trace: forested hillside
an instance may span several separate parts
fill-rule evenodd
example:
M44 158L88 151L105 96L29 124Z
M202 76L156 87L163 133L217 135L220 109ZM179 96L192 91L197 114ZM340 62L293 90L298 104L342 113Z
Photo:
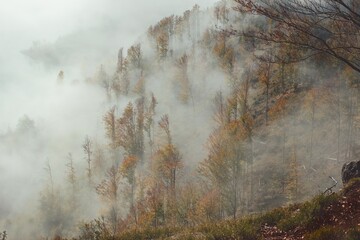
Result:
M169 16L150 26L142 37L128 49L120 48L116 59L111 63L100 63L92 76L82 80L85 85L101 89L105 102L100 117L102 134L94 136L90 134L77 144L84 155L76 160L65 148L63 162L66 167L65 172L49 164L45 166L47 176L34 217L27 220L34 238L70 238L76 236L80 239L115 239L126 232L147 229L178 232L172 229L193 228L212 222L242 218L249 215L260 214L275 208L306 201L333 185L335 180L340 181L340 171L343 163L359 158L360 96L359 92L360 54L360 7L357 1L294 1L221 0L214 7L205 10L196 5L181 16ZM31 119L24 118L17 130L0 136L0 143L16 142L20 134L33 134L36 142L44 136L39 135ZM56 80L59 90L69 83L61 70ZM15 229L14 220L6 220L3 229ZM31 54L42 51L34 45ZM257 239L253 238L220 238L210 239ZM334 191L342 187L340 182Z

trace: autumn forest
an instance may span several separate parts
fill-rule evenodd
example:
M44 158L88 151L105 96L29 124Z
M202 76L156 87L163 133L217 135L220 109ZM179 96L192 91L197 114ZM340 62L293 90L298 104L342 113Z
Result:
M120 46L112 51L118 55L110 61L98 62L91 74L72 83L66 71L60 68L51 80L59 92L66 88L92 89L98 93L90 103L101 102L101 107L93 119L85 119L84 126L89 127L96 117L97 131L90 130L72 145L52 142L57 154L39 155L44 160L37 172L42 176L39 190L33 194L35 203L28 214L5 214L6 205L0 208L0 230L7 230L2 239L144 239L130 234L153 229L166 232L170 228L189 228L264 213L275 208L303 202L323 192L338 182L332 190L337 192L341 187L340 169L344 163L360 157L360 95L359 91L360 63L360 4L354 0L303 0L222 0L207 9L197 5L180 15L167 16L143 30L144 34L129 47ZM6 152L10 145L30 145L26 151L38 151L47 142L46 131L29 113L18 121L17 127L0 134L0 152ZM47 49L35 44L23 53L29 60L43 57ZM68 116L68 122L76 121L78 115ZM257 239L256 238L210 238L208 239ZM72 132L64 132L70 139ZM83 114L80 108L76 114Z

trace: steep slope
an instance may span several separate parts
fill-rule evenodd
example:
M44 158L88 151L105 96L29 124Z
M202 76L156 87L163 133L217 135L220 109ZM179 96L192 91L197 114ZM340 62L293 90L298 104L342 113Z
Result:
M229 239L253 240L257 239L278 240L282 239L295 240L301 239L318 240L355 240L360 238L360 179L354 179L349 185L338 193L333 193L329 195L320 195L309 201L287 207L275 209L264 214L258 215L252 215L245 218L201 225L193 228L171 228L149 229L141 231L131 231L121 234L117 239L204 239Z

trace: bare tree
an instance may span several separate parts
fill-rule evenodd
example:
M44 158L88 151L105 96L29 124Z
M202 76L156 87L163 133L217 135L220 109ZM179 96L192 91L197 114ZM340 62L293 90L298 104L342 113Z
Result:
M236 11L258 15L272 20L273 28L249 30L241 33L235 29L232 33L239 33L243 36L275 44L271 48L286 44L302 53L301 55L295 55L289 58L288 62L300 61L314 56L320 54L325 54L335 58L347 65L357 72L360 72L360 43L359 39L360 25L360 5L357 1L349 0L273 0L235 0L238 4L235 8ZM273 59L281 62L279 55Z

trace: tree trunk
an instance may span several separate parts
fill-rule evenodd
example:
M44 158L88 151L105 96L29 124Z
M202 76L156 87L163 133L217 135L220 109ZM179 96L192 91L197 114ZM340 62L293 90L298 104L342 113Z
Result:
M316 95L313 96L312 105L311 122L311 128L310 145L310 153L309 164L309 168L313 167L312 166L313 150L313 139L314 131L315 115L315 107Z

